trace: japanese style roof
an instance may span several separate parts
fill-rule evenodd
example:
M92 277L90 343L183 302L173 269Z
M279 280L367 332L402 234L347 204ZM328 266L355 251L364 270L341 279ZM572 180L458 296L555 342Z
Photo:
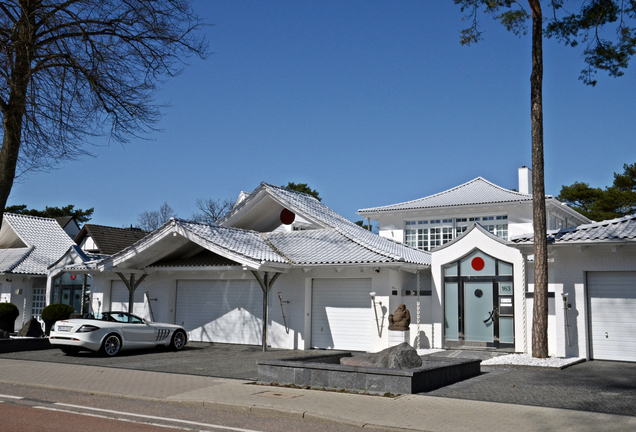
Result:
M480 177L448 190L416 200L385 206L362 209L357 212L360 214L420 209L471 205L527 201L532 201L532 194L525 194L506 189L496 185L488 181L481 177Z
M636 216L627 216L625 217L572 227L558 230L551 230L547 232L548 243L556 244L572 242L581 243L612 242L617 242L636 241ZM534 240L534 234L531 233L515 237L510 240L520 244L527 243L532 243Z
M241 264L251 268L270 267L281 267L360 264L406 264L426 266L431 264L431 256L429 252L415 249L378 236L347 220L330 209L310 195L263 183L234 208L224 220L243 210L257 212L263 208L249 207L251 202L269 199L267 208L277 214L282 206L320 228L297 231L276 230L261 232L251 229L205 223L173 218L158 229L129 247L97 264L105 269L124 269L136 266L157 267L194 267L225 266Z
M87 236L92 238L100 254L108 255L112 255L124 249L146 236L148 233L138 228L121 228L89 224L85 224L80 232L75 239L77 244L80 244Z
M74 243L55 219L16 214L4 213L2 232L10 243L1 245L0 254L0 271L6 273L29 274L46 274L48 266L65 254Z
M276 263L287 263L288 261L271 247L262 235L255 231L196 222L174 218L174 222L196 236L200 239L213 244L221 249L241 256L254 261Z
M252 198L264 192L268 194L281 205L308 220L326 229L321 231L326 240L328 231L338 234L348 241L375 254L379 262L404 262L414 264L430 265L431 261L429 252L416 249L379 236L353 223L332 210L314 197L310 195L265 183L262 184L244 200L232 209L220 222L221 224L230 218L248 204ZM347 262L358 262L364 255L353 255ZM308 240L313 237L308 237L297 236L298 240ZM316 250L314 258L318 258ZM311 262L313 258L307 257ZM366 259L371 255L365 255Z

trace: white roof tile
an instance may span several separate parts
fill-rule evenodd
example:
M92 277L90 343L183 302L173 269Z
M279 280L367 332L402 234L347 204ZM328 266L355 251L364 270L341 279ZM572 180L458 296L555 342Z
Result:
M377 207L362 209L358 211L359 214L406 210L454 206L509 202L528 201L532 201L532 195L517 192L500 187L488 181L481 177L478 178L443 192L415 200L386 206Z
M256 194L260 188L264 188L292 211L299 213L303 217L316 221L327 228L331 228L353 242L367 249L392 261L416 264L430 265L431 261L430 252L415 249L379 236L353 223L332 210L312 196L302 193L263 183L252 195Z
M175 222L194 234L222 248L239 254L253 260L270 262L287 263L285 259L274 251L267 243L258 232L254 231L195 222L175 218Z
M65 254L74 243L55 219L37 217L17 214L5 213L3 217L3 223L8 224L28 247L34 247L30 254L24 256L20 262L10 270L11 273L32 274L46 274L48 266ZM13 252L4 252L10 255ZM7 251L11 249L3 249L3 251Z
M596 242L603 241L607 242L616 241L636 241L636 215L609 220L558 230L551 230L547 232L548 243L585 242ZM529 233L510 239L516 243L532 243L534 240L534 233Z

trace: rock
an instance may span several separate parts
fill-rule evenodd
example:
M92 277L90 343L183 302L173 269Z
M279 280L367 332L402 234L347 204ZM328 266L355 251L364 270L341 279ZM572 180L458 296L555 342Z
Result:
M422 360L417 353L417 351L407 343L403 343L396 346L389 348L377 353L359 355L352 357L344 357L340 359L340 365L367 367L391 368L400 369L408 369L417 368L422 366Z
M33 317L25 325L18 333L18 336L25 337L42 337L44 334L41 325L37 319Z

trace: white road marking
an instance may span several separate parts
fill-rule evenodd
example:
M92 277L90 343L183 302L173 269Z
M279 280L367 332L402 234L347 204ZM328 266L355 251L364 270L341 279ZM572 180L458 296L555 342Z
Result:
M59 403L55 403L55 405L70 407L74 408L104 412L112 414L144 418L155 420L167 421L186 424L196 426L209 427L211 428L228 430L240 432L263 432L261 431L253 430L205 423L169 418L154 416L132 413L97 408L70 404Z
M0 398L18 399L24 399L24 397L16 396L6 395L0 394Z
M161 427L189 431L193 430L193 429L176 426L155 423L145 422L141 422L123 418L115 418L97 414L89 413L84 413L75 411L59 409L54 408L50 407L38 406L34 406L34 408L58 412L74 414L104 419L111 420L115 420L133 423L137 423L141 424Z

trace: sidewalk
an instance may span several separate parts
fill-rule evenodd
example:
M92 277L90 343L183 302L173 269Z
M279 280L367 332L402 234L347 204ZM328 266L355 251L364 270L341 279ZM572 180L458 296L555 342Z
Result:
M636 431L636 417L488 402L482 402L417 395L404 395L397 398L389 398L309 390L252 385L248 381L101 367L4 359L0 359L0 383L16 383L129 397L193 403L215 408L241 410L257 413L268 413L320 420L329 420L372 428L400 428L424 431L469 431L480 432L509 431Z

